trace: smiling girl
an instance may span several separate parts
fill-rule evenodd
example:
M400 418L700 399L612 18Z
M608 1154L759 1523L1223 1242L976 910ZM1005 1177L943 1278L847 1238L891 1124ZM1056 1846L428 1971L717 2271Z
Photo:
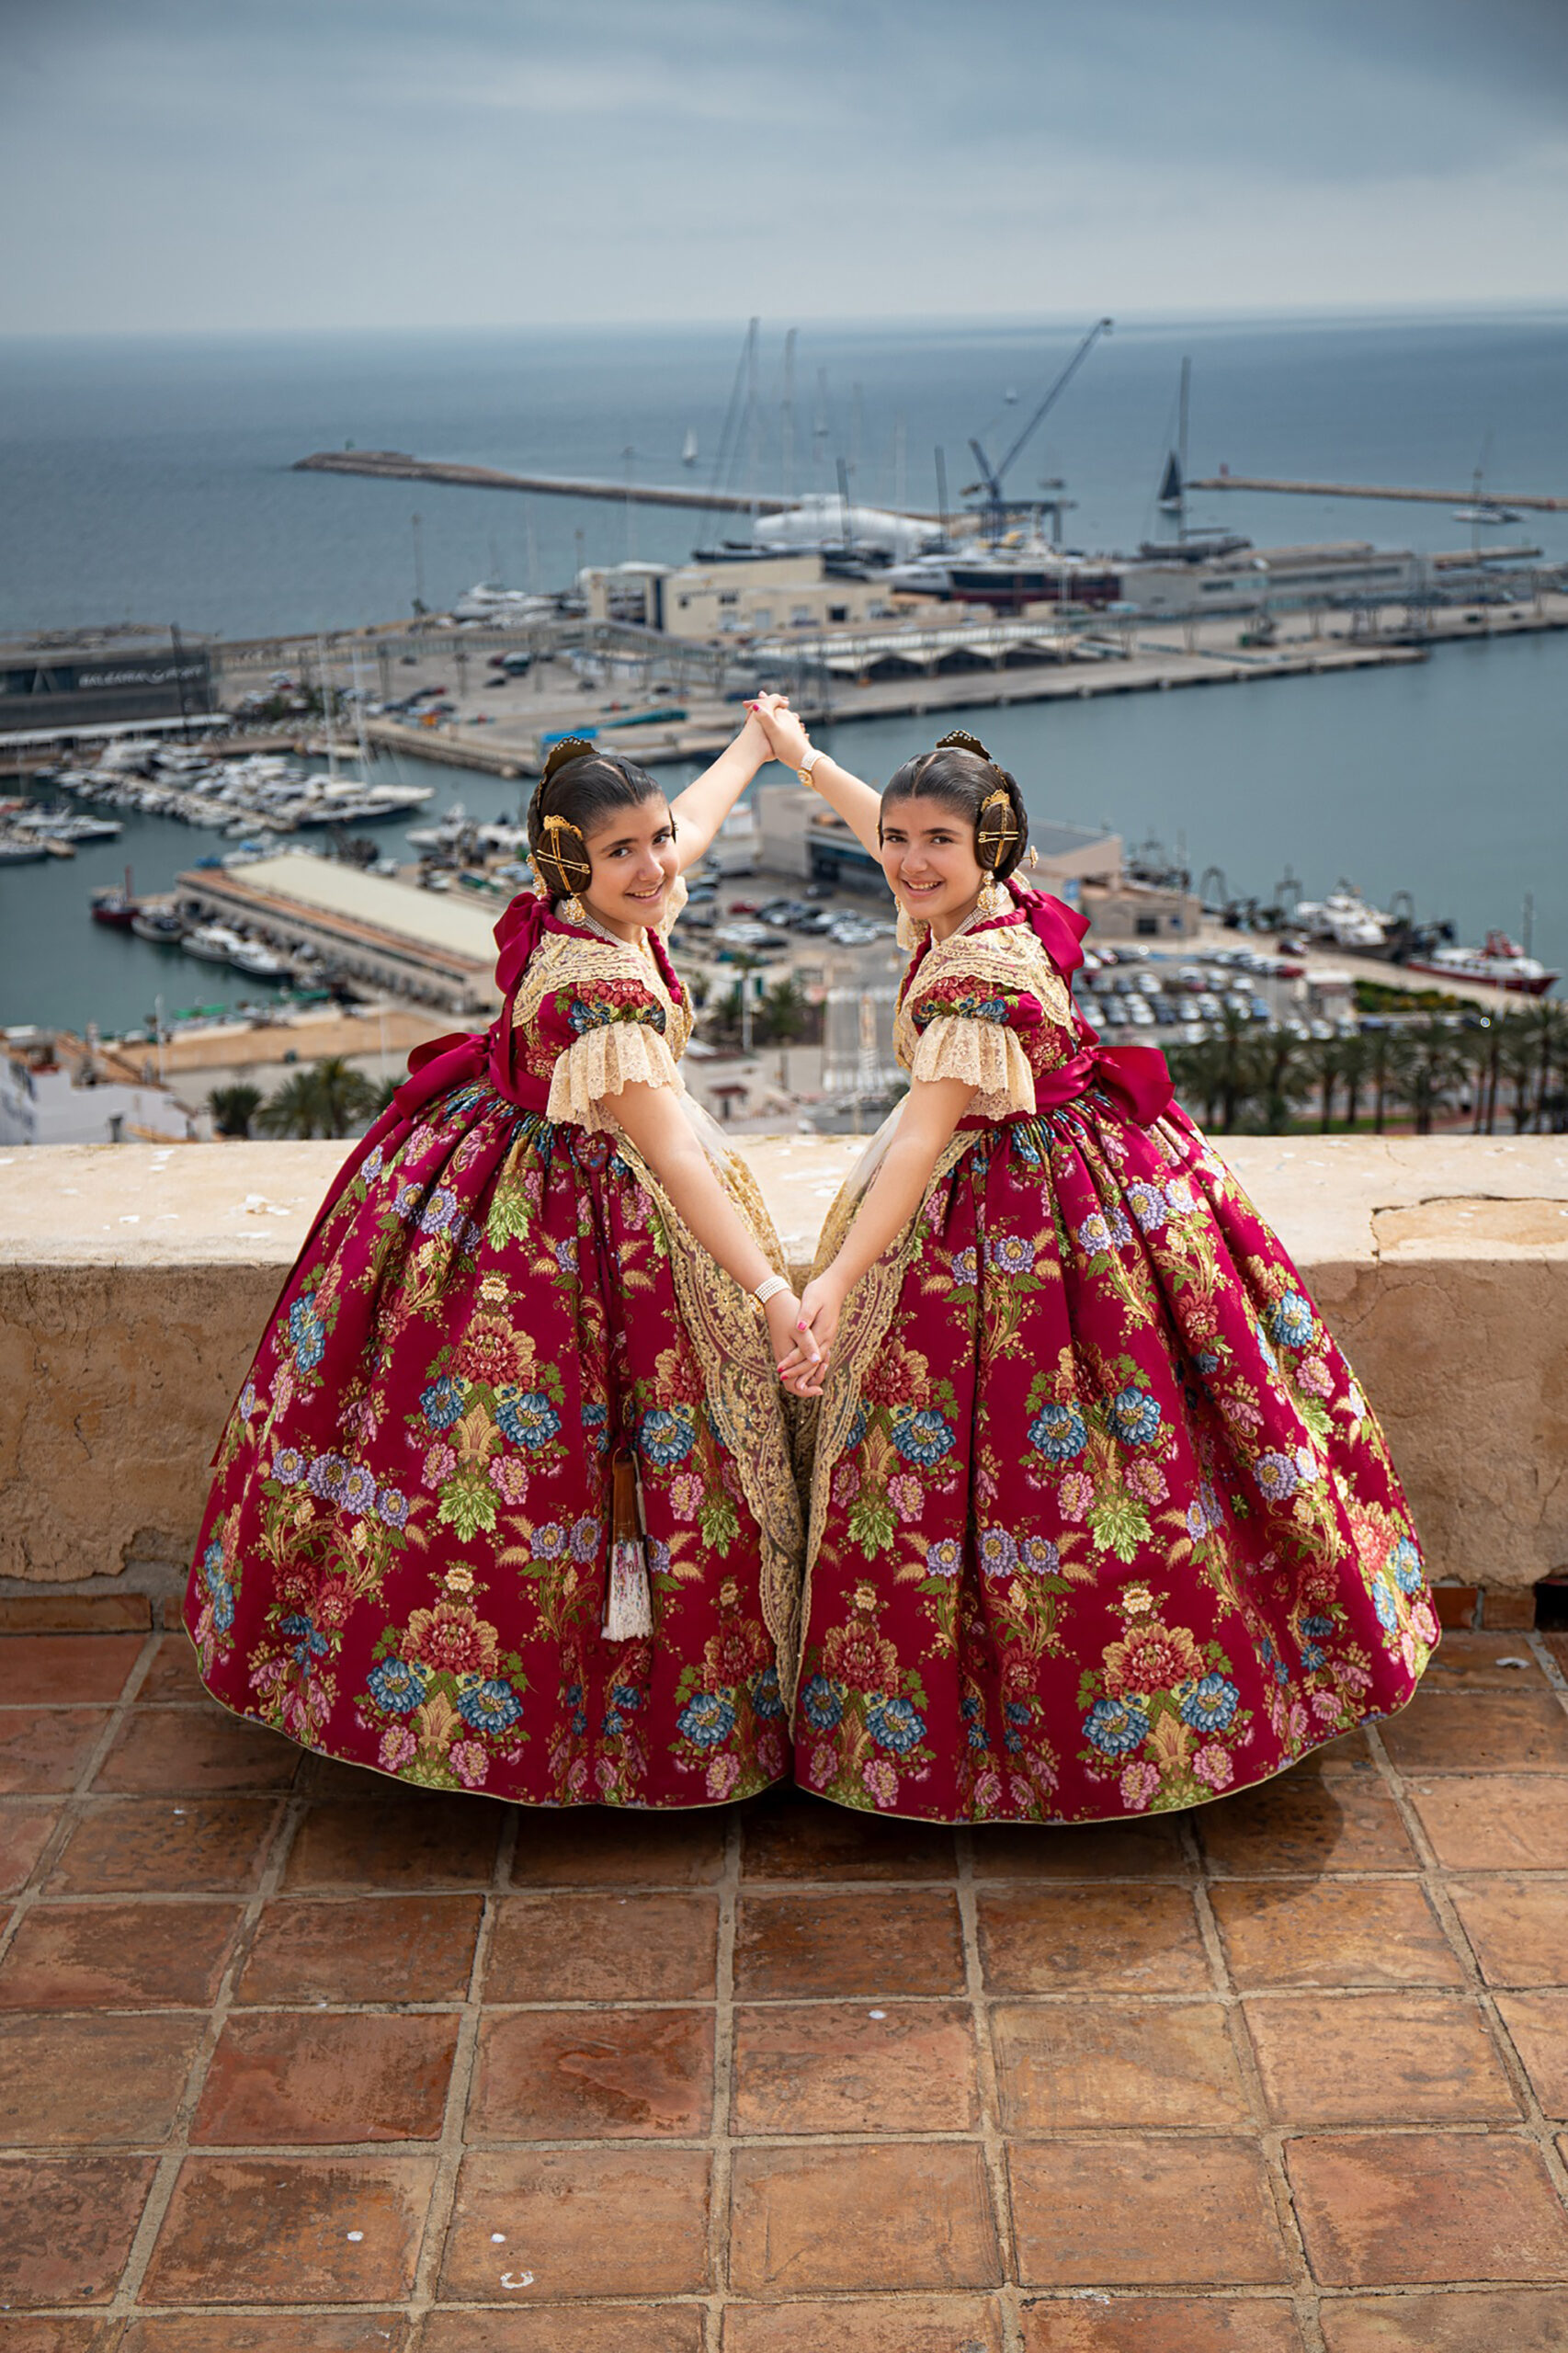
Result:
M910 1091L832 1210L800 1324L825 1361L786 1363L787 1383L821 1400L812 1473L801 1672L794 1714L797 1778L844 1805L944 1821L1087 1821L1187 1806L1260 1780L1410 1697L1438 1634L1406 1506L1376 1420L1280 1245L1172 1097L1162 1056L1149 1048L1103 1049L1071 997L1085 920L1012 879L1028 832L1017 785L962 733L899 768L881 799L810 745L798 719L778 707L766 716L775 753L809 778L882 863L912 948L894 1031Z
M529 838L541 891L517 898L496 926L503 1011L488 1030L421 1048L391 1107L347 1163L289 1281L223 1438L186 1609L207 1688L224 1703L317 1751L418 1784L551 1804L696 1805L748 1795L786 1772L784 1708L797 1628L800 1529L775 1365L790 1352L799 1312L756 1187L686 1100L677 1062L692 1028L689 1001L669 961L665 936L686 895L680 871L700 857L768 751L755 714L727 753L671 805L641 767L574 740L552 750L529 812Z

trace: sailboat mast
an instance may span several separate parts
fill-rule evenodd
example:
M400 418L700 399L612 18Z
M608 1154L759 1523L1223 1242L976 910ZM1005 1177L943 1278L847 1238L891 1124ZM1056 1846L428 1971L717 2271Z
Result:
M782 494L788 497L793 495L793 471L795 427L795 352L797 330L793 326L787 332L784 353L784 388L781 415Z
M1188 461L1187 442L1190 374L1191 364L1189 357L1184 356L1181 365L1178 428L1178 460L1180 471L1178 517L1178 542L1185 545L1187 530L1187 490Z

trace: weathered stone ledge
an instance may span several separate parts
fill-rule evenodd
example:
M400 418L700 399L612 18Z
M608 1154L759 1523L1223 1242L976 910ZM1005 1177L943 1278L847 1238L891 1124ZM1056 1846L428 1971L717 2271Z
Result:
M189 1554L204 1498L207 1459L281 1282L344 1148L335 1142L65 1148L0 1154L0 1597L42 1588L120 1592L172 1579ZM1263 1213L1277 1226L1381 1412L1438 1578L1483 1590L1489 1622L1526 1622L1528 1587L1568 1565L1568 1142L1557 1138L1323 1139L1232 1139L1226 1154ZM860 1144L844 1138L775 1137L741 1139L795 1263L809 1259L824 1212Z

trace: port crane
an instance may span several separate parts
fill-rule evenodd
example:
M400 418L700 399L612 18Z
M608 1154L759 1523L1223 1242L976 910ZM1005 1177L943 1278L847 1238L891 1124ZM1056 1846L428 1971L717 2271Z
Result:
M962 495L983 497L981 515L985 536L994 541L1001 536L1010 516L1042 507L1052 512L1059 538L1062 511L1069 502L1060 496L1043 501L1008 501L1003 486L1008 471L1100 338L1112 331L1113 320L1104 316L1093 325L1039 404L1001 460L994 466L978 438L971 437L969 444L980 471L981 481L967 487ZM1060 494L1063 484L1055 480L1046 486Z

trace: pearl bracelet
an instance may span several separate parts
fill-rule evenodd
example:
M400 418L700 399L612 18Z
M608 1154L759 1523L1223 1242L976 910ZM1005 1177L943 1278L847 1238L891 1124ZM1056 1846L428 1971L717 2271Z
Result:
M773 1298L787 1290L789 1287L786 1278L778 1274L769 1274L753 1291L752 1295L759 1305L765 1308Z

